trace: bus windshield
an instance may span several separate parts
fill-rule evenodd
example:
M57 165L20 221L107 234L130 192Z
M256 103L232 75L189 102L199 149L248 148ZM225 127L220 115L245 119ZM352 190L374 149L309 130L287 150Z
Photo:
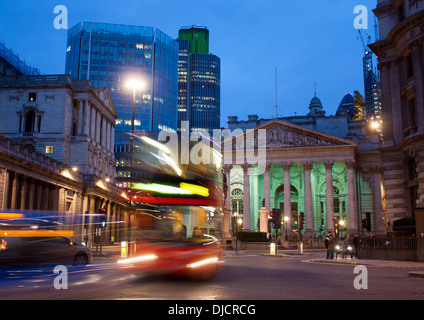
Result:
M124 192L128 195L134 210L133 225L131 225L132 234L134 241L149 241L158 242L162 241L192 244L214 241L221 238L223 211L222 213L223 173L220 159L221 155L208 145L199 146L200 142L189 142L191 148L196 147L204 153L208 152L209 160L195 164L191 163L183 164L172 154L171 149L153 139L146 136L134 136L134 146L132 155L135 172L125 180Z

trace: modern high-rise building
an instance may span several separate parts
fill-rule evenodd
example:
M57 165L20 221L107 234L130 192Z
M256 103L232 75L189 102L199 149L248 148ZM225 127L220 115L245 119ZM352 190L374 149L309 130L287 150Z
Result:
M66 62L66 68L65 73L74 79L90 79L96 87L108 86L118 115L116 126L116 132L127 132L132 131L133 91L126 86L128 80L135 77L142 79L145 84L144 89L136 91L134 114L134 131L159 131L163 130L168 131L177 129L178 45L177 41L159 30L149 27L115 24L84 22L76 25L68 31Z
M209 53L209 30L205 27L193 26L191 27L184 27L179 30L179 36L178 40L179 44L178 81L178 129L184 131L186 128L182 123L187 120L190 132L208 131L212 136L212 130L220 128L220 58L213 54Z

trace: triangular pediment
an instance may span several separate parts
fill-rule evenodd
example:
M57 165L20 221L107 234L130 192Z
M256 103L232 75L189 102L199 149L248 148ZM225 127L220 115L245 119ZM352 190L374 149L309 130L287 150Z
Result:
M116 108L115 107L108 88L106 87L100 87L98 88L94 88L93 91L97 97L108 109L113 115L117 116Z
M266 145L267 149L295 148L298 147L312 147L335 146L358 146L358 144L350 140L341 138L313 130L276 119L274 119L253 128L250 130L266 130ZM236 145L233 147L237 147L237 137L240 135L234 135L233 138L236 138L234 142ZM257 145L257 136L255 133L255 148ZM246 131L242 133L246 136Z

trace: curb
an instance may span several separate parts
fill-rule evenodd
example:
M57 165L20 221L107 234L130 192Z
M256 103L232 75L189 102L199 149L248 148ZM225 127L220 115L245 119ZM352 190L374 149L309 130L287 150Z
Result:
M342 261L332 260L334 261L328 260L311 259L309 260L304 260L301 262L317 263L332 264L336 264L355 265L359 265L372 266L372 264L366 263L362 263L359 261Z
M409 272L409 274L408 275L412 277L423 278L424 278L424 272Z

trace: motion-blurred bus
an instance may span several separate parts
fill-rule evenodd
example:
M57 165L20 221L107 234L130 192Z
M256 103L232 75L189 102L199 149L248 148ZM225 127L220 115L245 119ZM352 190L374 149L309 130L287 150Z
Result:
M173 154L170 148L154 139L144 136L135 136L137 145L129 155L132 159L133 169L131 173L132 177L121 187L127 198L131 200L136 226L131 225L132 233L132 240L135 244L134 254L118 261L119 264L142 271L150 271L176 275L193 276L199 278L209 278L218 272L221 261L221 238L223 215L222 209L223 179L221 160L221 154L209 145L190 142L190 149L208 161L196 164L181 164L177 155Z

